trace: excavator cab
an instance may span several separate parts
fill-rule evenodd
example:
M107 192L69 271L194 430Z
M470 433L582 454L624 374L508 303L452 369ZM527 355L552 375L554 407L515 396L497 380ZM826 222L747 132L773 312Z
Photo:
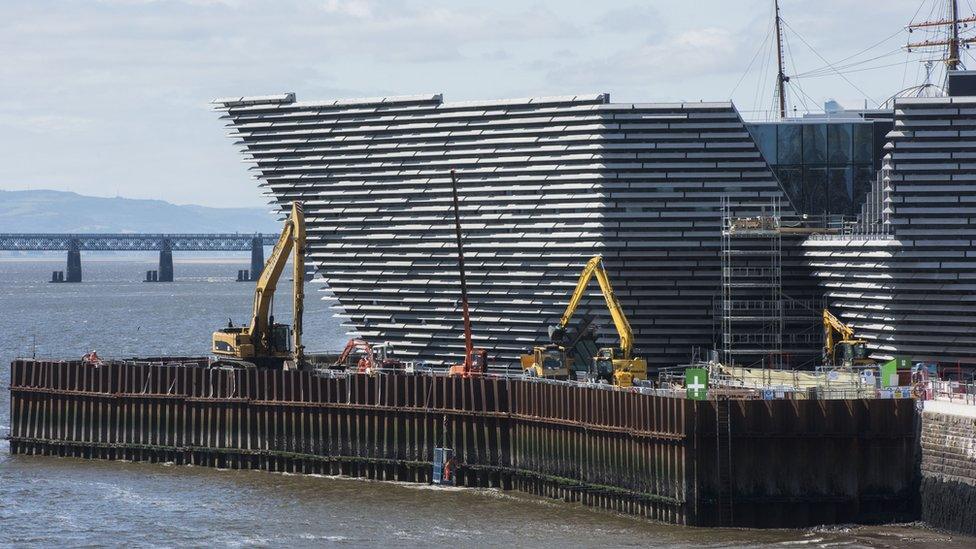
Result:
M874 362L869 356L866 340L857 337L853 329L844 323L827 309L824 309L822 314L824 333L824 363L829 366L841 366L846 367L869 364ZM840 340L835 342L834 333L840 334Z
M593 375L596 380L600 380L612 384L614 381L614 370L613 359L614 353L612 348L601 348L598 352L593 361L593 366L594 370Z
M647 379L647 364L645 359L641 358L622 356L618 358L614 348L601 348L594 358L594 378L622 387L628 387L633 386L635 381L643 381Z
M521 363L524 373L529 376L564 380L569 378L571 360L564 348L555 344L534 347L532 354L521 354Z
M866 346L866 341L858 339L853 340L841 340L835 345L834 350L835 355L840 359L841 363L846 365L857 364L870 360L868 356L868 350Z
M290 353L291 349L290 341L291 337L291 329L289 324L276 323L272 325L271 332L271 340L270 347L272 352L285 353Z

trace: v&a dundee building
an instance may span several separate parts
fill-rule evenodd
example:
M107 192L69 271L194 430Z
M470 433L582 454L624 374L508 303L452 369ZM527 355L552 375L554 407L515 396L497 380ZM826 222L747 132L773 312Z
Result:
M784 227L808 228L783 234L776 281L780 288L777 334L746 359L800 367L816 363L820 354L820 308L829 306L868 340L877 357L908 354L944 362L976 361L976 314L973 209L967 197L976 193L976 129L976 96L898 100L892 111L828 112L824 117L747 124L731 103L613 103L608 94L452 103L439 95L299 102L294 94L226 98L215 101L252 172L280 209L296 199L305 202L310 258L350 330L373 342L389 341L403 359L452 364L464 352L449 170L457 170L475 345L488 349L494 364L518 364L518 355L547 339L547 328L559 320L585 261L601 253L634 330L637 350L653 368L687 363L694 353L729 345L721 328L723 216L748 217L777 211ZM595 286L581 316L594 316L602 344L613 345L616 337ZM831 229L810 236L810 226ZM766 243L750 242L744 248L762 248Z

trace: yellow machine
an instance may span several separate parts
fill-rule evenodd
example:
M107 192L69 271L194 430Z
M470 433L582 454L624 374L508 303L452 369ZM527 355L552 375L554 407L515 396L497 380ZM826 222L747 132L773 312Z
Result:
M524 371L528 376L558 379L569 379L572 360L562 346L554 344L543 346L534 346L532 354L521 354L521 364Z
M594 359L594 368L596 377L619 386L631 386L635 380L647 380L647 364L645 359L631 356L633 343L633 331L614 293L601 256L595 256L588 261L581 274L574 292L558 325L552 329L550 334L555 344L563 340L569 323L585 293L588 284L591 278L595 274L620 339L619 349L607 348L600 349ZM569 368L568 358L565 362ZM523 357L523 368L526 363ZM565 355L565 350L559 348Z
M854 330L845 324L825 308L822 313L824 334L824 364L832 366L849 366L873 362L867 355L866 341L855 336ZM841 352L841 363L837 364L837 354L838 348ZM834 338L835 331L842 338L835 343Z
M255 288L252 316L249 325L238 327L230 326L213 333L212 352L219 357L218 363L252 367L296 369L302 366L305 360L301 337L304 293L305 261L305 234L304 217L301 203L294 201L290 215L262 271ZM274 292L286 265L289 255L293 253L294 270L293 303L294 327L274 322L273 309Z

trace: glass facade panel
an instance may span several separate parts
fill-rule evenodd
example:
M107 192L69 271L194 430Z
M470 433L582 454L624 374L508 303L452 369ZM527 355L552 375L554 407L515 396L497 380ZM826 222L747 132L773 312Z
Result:
M827 213L827 168L803 168L803 185L806 209L803 212L813 215L821 215Z
M828 181L827 196L827 213L832 214L844 214L852 210L853 200L853 169L849 167L844 168L829 168L828 173L829 177Z
M794 207L802 212L805 204L806 198L804 194L802 171L800 168L792 167L779 167L774 170L777 177Z
M857 163L874 163L874 131L873 124L853 124L853 161Z
M852 156L852 135L853 131L852 124L844 123L832 123L827 125L827 138L828 160L831 165L850 163Z
M891 128L887 122L871 122L858 119L849 121L813 121L797 120L780 123L759 123L747 125L757 145L799 213L855 216L860 213L861 206L879 167L882 150L878 140L879 131Z
M777 129L775 125L763 124L759 124L750 127L750 131L764 158L770 164L777 164Z
M820 123L816 124L802 124L803 151L802 164L821 164L827 162L827 133L826 124Z
M795 164L800 164L802 161L802 138L801 125L788 123L786 124L773 124L769 125L776 128L778 145L777 149L778 153L776 164L782 164L786 165Z
M854 213L860 213L861 206L864 202L866 196L871 189L871 187L877 176L877 173L871 164L856 166L854 170L853 197Z

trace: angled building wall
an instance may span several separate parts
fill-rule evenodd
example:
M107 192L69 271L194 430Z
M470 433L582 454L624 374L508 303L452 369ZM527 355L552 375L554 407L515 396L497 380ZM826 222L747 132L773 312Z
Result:
M976 97L905 98L895 101L895 125L888 138L883 174L866 200L862 222L853 235L812 237L805 245L810 263L825 289L830 307L867 340L876 358L888 358L897 355L945 363L976 363L976 144Z
M547 339L547 327L558 320L585 261L594 254L602 254L634 328L638 350L654 366L669 366L689 360L693 348L710 349L714 339L713 310L720 283L720 203L728 195L737 214L754 214L774 196L789 204L733 106L729 103L617 104L602 95L477 102L443 102L440 95L301 103L291 95L215 100L255 176L282 208L293 200L305 201L311 259L336 296L337 305L353 330L373 341L393 341L400 356L449 364L463 356L463 344L449 179L453 167L458 173L475 342L488 349L495 363L517 364L517 355ZM604 313L595 285L587 306L596 314ZM603 321L603 344L617 343L609 322Z

